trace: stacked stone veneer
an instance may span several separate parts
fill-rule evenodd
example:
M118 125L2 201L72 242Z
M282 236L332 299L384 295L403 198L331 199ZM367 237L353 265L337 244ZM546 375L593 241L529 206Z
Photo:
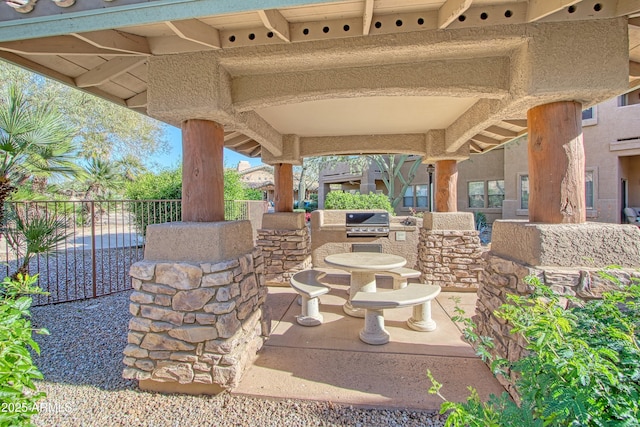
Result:
M264 272L267 283L289 285L289 279L296 273L311 267L311 240L309 230L304 221L304 213L279 213L277 214L264 214L263 219L263 228L257 230L257 246L261 248L264 260Z
M467 288L476 289L479 285L481 274L484 268L482 255L485 250L481 245L478 232L471 230L442 230L433 230L421 229L418 247L418 254L417 269L422 272L422 279L428 284L438 285L444 288Z
M142 261L133 265L130 271L134 291L131 296L130 311L133 316L129 324L128 344L124 351L124 378L184 384L216 385L224 389L236 387L245 366L252 361L268 333L268 319L263 319L262 307L267 293L263 273L264 266L261 248L256 248L253 252L233 259L215 263L165 262Z
M526 276L535 276L545 285L549 287L558 295L572 296L587 300L601 297L604 292L616 289L620 286L599 276L602 269L580 267L576 268L558 267L533 267L497 256L488 252L483 255L486 265L478 292L476 314L473 318L479 334L492 337L496 347L492 351L495 356L507 359L512 362L521 358L526 344L521 335L511 334L511 326L493 314L499 307L507 302L507 294L521 295L531 293L533 289L523 281ZM610 275L616 277L620 284L627 285L634 278L640 279L640 272L634 269L607 270ZM507 378L498 378L511 394L515 397L512 383L515 379L510 372ZM569 301L561 299L565 309Z

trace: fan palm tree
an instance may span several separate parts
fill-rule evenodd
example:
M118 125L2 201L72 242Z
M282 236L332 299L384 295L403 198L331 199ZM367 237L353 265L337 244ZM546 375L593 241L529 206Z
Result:
M16 186L32 177L49 177L56 174L73 177L78 171L74 162L76 149L73 142L74 130L69 128L63 116L48 104L40 104L29 102L17 85L10 85L5 96L0 99L0 224L4 224L4 202Z
M101 198L105 196L112 190L120 188L124 180L121 168L118 163L112 162L95 157L91 157L84 168L83 173L84 180L87 187L85 194L85 199L97 198Z

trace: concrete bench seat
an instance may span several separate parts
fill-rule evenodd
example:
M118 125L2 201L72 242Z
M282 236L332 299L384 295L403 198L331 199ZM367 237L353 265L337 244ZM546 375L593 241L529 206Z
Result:
M323 320L323 316L319 311L319 301L318 297L329 292L330 288L319 280L327 274L317 270L304 270L295 274L290 280L291 287L299 293L301 298L301 315L296 318L297 323L303 326L316 326L322 324Z
M413 316L407 320L407 325L412 329L418 331L432 331L436 329L436 324L431 317L431 302L440 292L440 286L412 283L403 288L386 292L358 292L351 299L352 306L365 309L365 324L363 329L360 333L360 339L367 344L380 345L389 342L389 334L384 327L384 309L399 308L413 306Z
M406 287L408 283L408 279L416 278L420 278L421 272L410 268L403 267L395 269L385 272L381 273L376 276L391 277L393 280L393 289L395 290L400 289Z

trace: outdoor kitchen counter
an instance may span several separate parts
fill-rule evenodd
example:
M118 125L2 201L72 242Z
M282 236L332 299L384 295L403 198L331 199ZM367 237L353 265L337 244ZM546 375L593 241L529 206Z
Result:
M329 265L346 271L351 272L349 300L344 304L343 309L346 314L355 317L364 317L364 310L352 307L351 302L351 298L358 292L376 292L376 282L375 275L380 272L387 271L402 267L407 263L406 259L401 256L383 253L361 252L349 252L329 255L323 260Z

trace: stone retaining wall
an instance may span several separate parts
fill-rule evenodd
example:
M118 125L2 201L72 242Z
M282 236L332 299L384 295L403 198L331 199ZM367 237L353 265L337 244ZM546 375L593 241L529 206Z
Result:
M263 272L264 264L261 249L255 248L253 252L230 260L214 263L166 262L144 261L134 264L130 271L134 291L131 296L130 311L133 317L129 324L128 344L124 351L124 377L137 380L196 385L211 385L211 390L232 388L236 386L246 365L252 362L268 331L269 320L262 309L267 293Z
M561 267L533 267L497 256L490 252L483 254L485 266L478 292L476 314L472 319L477 326L479 335L492 337L496 347L492 351L495 356L504 358L512 362L518 360L522 355L525 343L521 336L510 333L511 327L503 320L496 317L493 312L506 302L506 294L524 295L532 292L532 288L524 282L524 278L530 275L537 277L558 295L574 296L587 300L601 297L603 292L616 289L618 285L601 277L599 273L602 269L579 267L575 268ZM626 285L634 278L640 278L640 272L633 269L620 269L607 272L617 278L621 284ZM516 398L511 382L515 380L509 372L510 379L498 378L508 391ZM564 300L565 309L569 300Z
M463 288L476 289L480 281L480 275L484 267L482 258L482 254L485 250L481 245L478 232L474 230L462 230L458 231L421 229L418 247L418 254L417 269L422 272L422 279L428 284L438 285L444 288Z
M258 235L257 244L262 250L264 257L264 266L266 281L270 283L280 283L288 285L290 278L299 271L307 269L311 267L310 234L307 227L303 225L303 228L294 230L272 229L258 229Z

